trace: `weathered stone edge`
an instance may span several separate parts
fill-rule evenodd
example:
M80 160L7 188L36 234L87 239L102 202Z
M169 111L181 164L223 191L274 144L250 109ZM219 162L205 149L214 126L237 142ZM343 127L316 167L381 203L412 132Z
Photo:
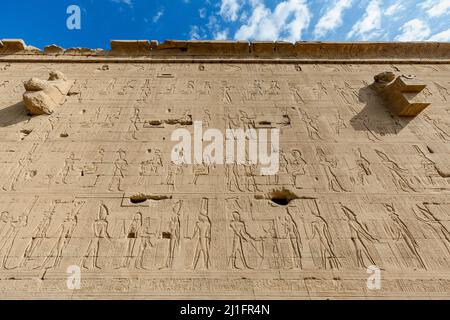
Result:
M65 49L56 45L46 46L43 51L31 46L27 46L23 40L17 39L2 39L0 43L0 56L11 55L77 56L104 57L193 57L197 56L206 57L270 58L326 59L390 59L394 58L403 59L450 59L450 42L298 42L294 43L284 42L210 41L188 41L168 40L160 44L154 40L111 40L111 50L80 48L71 48Z

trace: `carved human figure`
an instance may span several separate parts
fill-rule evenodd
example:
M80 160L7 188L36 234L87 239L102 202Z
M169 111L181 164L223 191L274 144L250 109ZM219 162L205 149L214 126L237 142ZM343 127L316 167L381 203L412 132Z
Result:
M420 148L419 146L415 145L413 145L413 147L417 153L420 158L420 163L428 181L427 180L428 185L433 185L435 184L435 180L439 175L437 172L436 167L436 163L428 157L425 154Z
M286 174L290 173L288 171L289 162L288 159L286 155L282 149L280 149L279 154L279 169L275 175L274 176L274 184L278 184L279 182L280 173L281 174ZM271 179L272 181L271 176L268 177L270 183Z
M330 191L339 192L347 192L347 191L339 180L336 172L338 165L336 159L327 157L324 150L318 147L316 150L317 155L319 159L319 163L321 164L328 182L328 187Z
M209 81L204 81L203 90L199 93L202 95L210 95L212 91L212 89L211 82Z
M115 123L120 119L121 111L121 110L119 107L118 110L113 110L105 116L105 119L102 124L102 127L110 128L114 127Z
M209 159L204 159L201 164L193 166L193 177L192 184L196 185L198 180L199 176L208 176L210 173L211 168L210 161Z
M302 117L302 119L306 125L309 138L312 140L323 140L320 134L320 133L317 116L310 116L306 111L302 110L303 119Z
M254 128L254 121L255 117L253 116L248 115L244 110L239 110L239 119L243 126L243 129L247 131ZM252 139L257 138L255 137L251 137ZM254 131L249 131L252 132Z
M450 134L448 129L444 128L444 127L439 121L439 120L431 118L428 114L424 113L423 115L423 119L429 124L432 126L435 131L436 134L445 142L450 141Z
M117 81L117 79L115 78L109 80L106 86L103 90L101 90L99 94L104 95L106 95L112 93L114 91L115 85Z
M434 83L436 87L437 88L440 95L445 102L449 101L447 100L450 95L450 93L449 89L448 89L442 85L435 81L434 82Z
M0 269L11 269L7 267L8 258L9 259L17 237L20 231L28 225L28 216L25 214L23 214L15 220L11 220L7 229L2 238L0 245L0 252L1 262Z
M330 268L333 269L338 269L342 266L336 255L333 240L329 228L327 221L320 215L320 211L314 212L313 210L312 214L313 220L312 218L311 225L312 230L311 239L317 240L319 247L321 262L321 267L324 269Z
M60 179L55 183L61 183L66 184L70 183L68 179L77 169L76 167L76 163L81 159L76 159L74 152L71 152L69 156L65 159L64 164L64 166L59 173L59 175Z
M182 166L171 163L167 166L167 171L165 179L166 186L167 185L172 188L172 191L174 191L176 186L176 182L177 176L181 176L183 173L183 168Z
M362 149L358 148L353 150L356 156L356 183L359 185L364 185L369 184L368 177L372 175L371 164L369 160L363 155L361 150Z
M235 163L231 164L226 164L225 167L225 173L227 180L227 187L228 191L233 192L239 191L243 192L244 190L241 186L239 179L238 169L238 165Z
M305 102L300 91L297 87L295 83L288 83L289 91L290 91L294 101L298 104L304 104Z
M169 230L168 234L169 240L169 244L167 257L164 265L161 269L168 268L173 268L173 266L177 250L179 249L181 237L181 223L180 218L182 203L182 201L179 201L174 204L172 209L173 213L170 219L169 224Z
M263 82L262 80L254 80L254 84L253 86L254 90L253 91L253 95L257 95L262 96L264 95Z
M286 264L284 255L282 253L280 242L281 237L280 232L278 227L278 220L271 220L269 226L263 226L263 230L265 234L265 238L270 242L270 246L272 250L273 263L277 269L284 268ZM264 262L263 260L261 264Z
M3 211L0 215L0 235L1 243L3 243L3 236L6 231L7 229L8 231L8 227L11 221L10 213L7 211Z
M253 269L248 263L244 249L243 243L246 242L253 246L258 253L259 253L254 242L256 239L250 235L247 231L245 222L242 220L238 211L234 211L232 214L232 220L230 226L233 232L232 248L232 252L230 258L231 264L233 268L237 269L241 269L238 263L239 259L245 269Z
M47 238L47 234L54 214L57 202L54 201L51 209L45 212L42 219L39 223L34 231L32 236L25 250L21 261L18 268L25 267L29 260L31 260L36 250L41 247L43 240Z
M53 258L54 260L52 265L48 268L55 268L59 266L62 259L63 250L69 243L72 237L74 231L77 225L78 221L77 215L70 212L66 214L66 219L61 223L56 232L57 236L55 237L57 238L56 242L40 266L37 267L38 269L47 268L48 262Z
M307 171L307 163L305 159L304 159L300 150L295 149L291 151L291 156L292 160L289 164L288 169L289 167L288 172L290 173L292 181L292 185L296 187L296 188L300 188L302 187L298 185L297 181L297 177L301 176L305 176Z
M339 111L337 114L337 119L335 123L334 122L335 132L338 136L339 134L340 136L341 130L347 129L348 126L347 125L345 121L342 117Z
M278 81L274 80L272 81L271 81L269 89L267 91L268 94L271 95L278 95L280 93L281 89L279 85Z
M302 268L302 255L301 251L302 245L302 241L297 225L289 211L287 208L285 213L284 218L281 222L284 228L284 237L288 239L290 243L291 252L290 256L292 260L292 264L291 268Z
M191 80L189 80L186 85L186 93L189 94L193 94L195 91L195 82Z
M146 102L151 94L152 93L151 80L149 79L145 79L144 83L141 87L140 92L140 98L137 100L141 102Z
M226 103L227 104L231 104L232 102L231 91L232 87L228 85L226 81L223 81L222 84L223 92L223 96L222 101Z
M192 238L197 238L195 249L193 263L191 268L196 269L198 266L201 255L203 258L203 264L204 268L209 269L211 265L210 258L210 253L211 231L211 223L209 217L207 216L207 212L201 212L198 216L194 231Z
M202 123L203 127L208 128L210 125L212 118L211 119L211 114L209 110L210 109L204 109L203 112L202 119Z
M224 115L225 125L226 129L236 129L240 128L240 120L239 116L234 113L233 115L229 109L230 108L225 107L224 110Z
M34 143L30 150L21 158L19 160L17 164L11 171L11 173L9 177L6 181L7 181L3 188L4 191L15 191L16 184L24 177L26 171L28 166L33 162L33 156L37 148L38 144Z
M103 239L110 241L111 237L108 232L108 222L107 218L109 214L107 206L102 203L100 206L97 218L92 225L93 236L90 241L86 251L83 257L81 262L81 266L86 269L90 269L86 264L87 260L92 256L92 267L97 269L101 269L98 263L101 241Z
M350 229L350 238L353 244L354 249L356 256L357 265L362 268L366 268L370 265L377 265L374 260L369 250L370 245L374 242L379 242L379 240L373 237L368 230L358 219L355 213L349 208L341 204L341 208L345 215L347 219L347 223ZM368 263L364 262L366 258L370 262Z
M407 169L403 168L394 161L387 156L383 151L375 150L377 154L382 161L383 166L387 169L391 175L394 185L400 190L406 192L411 192L411 191L415 192L416 190L408 180L403 176L409 173Z
M133 216L133 218L130 225L126 231L125 236L127 240L127 245L125 254L122 261L121 268L129 268L131 261L134 256L133 254L136 243L139 238L142 227L142 213L138 212Z
M95 175L95 179L93 183L90 185L91 187L96 186L100 176L99 166L103 163L103 159L105 154L105 150L103 148L99 147L97 151L97 153L94 159L91 163L87 164L83 167L83 174L81 175Z
M244 169L244 173L245 187L247 191L252 192L257 192L261 191L258 186L256 182L255 176L256 174L256 165L254 164L247 163L242 165Z
M151 218L148 216L145 220L144 224L139 235L140 239L140 242L136 259L135 263L135 267L138 269L147 269L144 265L144 255L147 249L153 248L155 245L156 239L156 235L153 231L152 233L151 224Z
M131 133L131 137L133 140L137 140L136 133L137 135L137 131L139 131L139 127L138 126L141 121L140 116L140 109L138 108L134 108L134 112L131 118L130 119L130 123L127 131Z
M121 149L119 149L117 153L118 155L114 162L114 169L113 173L108 189L110 191L114 191L113 187L115 183L116 180L117 182L117 189L115 190L122 191L123 191L121 185L122 182L125 177L126 169L127 171L128 163L126 159L125 160L126 155L125 151Z
M428 207L426 203L421 204L417 204L413 211L418 220L420 221L430 228L436 236L436 239L440 239L440 240L444 245L449 255L450 253L450 233L441 220L436 217Z
M394 206L391 204L383 204L388 213L389 221L387 227L390 231L393 236L394 240L398 243L403 243L410 252L416 259L421 267L426 270L427 269L426 265L421 256L418 244L415 239L406 225L396 212Z

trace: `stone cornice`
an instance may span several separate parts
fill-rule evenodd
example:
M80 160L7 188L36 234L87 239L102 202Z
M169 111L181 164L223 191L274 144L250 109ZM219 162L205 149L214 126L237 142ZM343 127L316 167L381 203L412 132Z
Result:
M179 41L169 40L159 44L157 41L139 40L111 40L111 50L80 48L64 49L56 45L50 45L41 50L32 46L27 46L23 40L13 39L0 40L0 61L45 61L68 62L169 62L202 62L241 62L258 63L262 62L299 63L429 63L450 63L450 42L298 42L294 43L282 42L211 41Z

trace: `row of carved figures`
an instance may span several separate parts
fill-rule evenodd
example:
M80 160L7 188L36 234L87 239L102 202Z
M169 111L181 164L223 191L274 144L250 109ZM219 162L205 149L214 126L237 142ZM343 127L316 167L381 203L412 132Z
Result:
M280 184L280 177L284 175L290 178L282 183L301 189L305 187L307 177L322 176L327 184L327 189L332 192L349 192L353 189L372 184L371 177L376 177L373 167L373 163L363 152L360 148L353 148L354 167L344 169L339 165L336 157L327 153L323 147L315 147L316 162L321 166L321 173L312 172L312 163L308 163L302 152L298 149L293 149L287 154L281 149L279 159L279 171L277 175L265 177L263 184ZM113 167L111 173L108 177L107 187L108 191L124 191L123 183L131 166L137 166L138 176L137 184L144 184L149 176L163 176L161 183L166 184L176 190L177 181L186 173L187 166L164 163L161 150L155 148L149 150L145 160L141 161L137 164L130 164L127 159L127 154L125 150L119 148L112 163ZM383 151L375 148L376 159L382 166L398 192L416 192L438 184L441 179L448 185L447 177L438 170L435 162L418 145L412 145L419 159L418 176L400 164L392 157ZM61 169L53 168L46 177L48 185L72 184L84 177L96 177L89 187L96 187L101 175L100 166L109 163L104 160L105 154L105 149L99 147L93 160L89 162L84 162L72 152L64 161L64 165ZM227 190L231 192L261 192L261 182L258 184L255 178L258 174L256 165L251 164L237 165L225 165L225 175ZM3 191L15 191L18 183L29 181L39 174L36 169L31 169L38 144L35 143L12 169L3 186ZM192 185L197 185L200 177L206 177L214 173L218 166L211 164L204 163L191 166Z
M259 222L264 230L264 235L255 236L248 228L249 220L242 219L242 213L238 210L231 211L228 222L228 232L211 226L217 222L211 221L208 206L208 200L204 198L192 231L189 235L184 232L186 220L182 218L182 200L175 202L167 224L161 231L153 227L154 220L149 217L144 218L142 212L136 212L130 222L123 221L123 227L118 237L112 237L110 231L110 210L102 202L90 229L89 242L80 259L80 266L87 269L103 269L101 259L110 260L118 254L120 261L115 265L108 266L116 269L127 268L146 269L148 265L148 252L153 251L154 259L152 269L175 269L185 242L189 240L193 247L189 266L185 266L183 261L181 267L189 269L214 269L211 239L222 239L226 234L231 241L231 245L228 249L228 266L233 269L303 269L305 259L314 249L317 260L315 264L318 269L345 269L342 259L346 255L340 254L329 222L321 213L316 202L316 210L312 210L309 221L297 218L292 206L284 208L284 215ZM73 235L78 225L78 217L85 201L74 201L72 209L51 236L50 229L59 202L55 200L36 226L18 262L12 267L10 259L15 247L26 238L20 238L20 232L28 226L28 218L37 198L32 207L17 218L12 218L7 210L0 214L0 268L9 270L30 268L33 261L32 269L48 269L60 267L69 244L74 240ZM396 211L395 205L388 203L384 204L388 219L382 223L390 239L377 239L351 207L341 203L340 208L349 230L348 238L351 242L351 253L358 268L365 268L371 265L384 267L383 256L377 254L376 244L392 242L393 247L404 250L405 254L415 261L414 266L425 270L430 269L419 245L405 222ZM415 204L413 211L415 218L433 233L433 238L441 242L445 250L446 256L450 256L450 233L441 220L436 217L427 203ZM156 253L158 248L165 248L164 257L160 265L156 266ZM43 249L48 250L47 254L39 254ZM118 246L119 241L124 247Z

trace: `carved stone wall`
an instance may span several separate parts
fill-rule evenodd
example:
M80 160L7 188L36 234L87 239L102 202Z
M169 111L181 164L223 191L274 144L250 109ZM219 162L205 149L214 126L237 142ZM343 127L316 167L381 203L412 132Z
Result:
M0 56L0 287L3 297L53 298L118 297L160 298L169 297L212 298L240 297L245 298L447 298L450 291L450 65L439 55L434 63L353 63L273 61L178 61L127 60L122 43L115 43L112 48L125 54L122 61L103 61L28 53L26 59L21 55L5 53ZM170 162L171 134L176 127L192 130L192 122L199 120L205 128L280 128L280 172L274 176L260 176L255 167L239 165L176 165ZM413 119L391 115L384 101L371 86L374 75L385 71L418 76L427 86L423 93L431 105ZM58 69L74 82L65 102L51 115L29 116L22 100L23 82L33 77L45 78L52 69ZM66 285L67 266L81 266L82 283L80 290L69 290ZM367 289L367 266L376 265L382 270L382 290ZM139 43L138 50L147 50L149 46ZM311 54L322 45L311 45Z

